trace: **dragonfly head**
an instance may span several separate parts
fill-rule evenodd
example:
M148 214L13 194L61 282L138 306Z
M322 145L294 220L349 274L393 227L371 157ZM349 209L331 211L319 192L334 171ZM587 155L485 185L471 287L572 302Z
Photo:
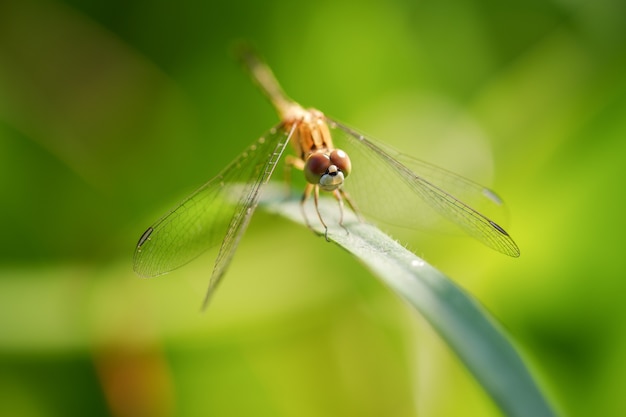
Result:
M304 170L305 176L308 182L315 185L319 185L324 191L333 191L339 188L343 183L345 178L350 174L351 168L351 163L350 159L346 153L338 148L330 152L326 151L320 151L312 153L307 159L305 163Z

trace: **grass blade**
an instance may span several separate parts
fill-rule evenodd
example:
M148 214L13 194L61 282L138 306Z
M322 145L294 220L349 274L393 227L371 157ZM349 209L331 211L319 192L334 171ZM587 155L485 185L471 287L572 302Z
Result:
M320 208L329 229L328 238L355 256L380 279L419 311L458 356L506 416L548 417L556 415L539 389L518 353L501 328L483 307L466 292L438 270L431 266L374 226L356 221L350 213L346 213L346 223L350 233L338 226L338 211L336 202L329 199L321 199ZM297 223L305 224L300 208L299 200L283 200L271 196L272 192L266 192L262 205L266 210L279 214ZM316 215L311 211L309 218L317 221ZM315 228L320 222L312 222Z

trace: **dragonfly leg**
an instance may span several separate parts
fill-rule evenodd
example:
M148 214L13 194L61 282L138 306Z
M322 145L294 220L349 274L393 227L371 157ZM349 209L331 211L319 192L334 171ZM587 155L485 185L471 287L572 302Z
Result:
M339 205L340 216L339 221L339 225L345 230L348 235L349 233L348 229L345 226L343 222L344 218L344 200L342 194L339 190L335 190L334 189L333 194L337 200Z
M306 201L310 198L311 193L313 192L314 198L315 208L319 219L321 223L325 230L324 235L325 239L329 242L328 233L328 228L322 217L321 213L319 210L319 187L315 185L311 184L307 184L304 192L302 196L300 204L301 210L305 223L310 230L317 234L317 231L312 227L306 214L305 205Z
M323 219L320 211L319 210L319 187L318 185L314 185L314 201L317 214L320 221L325 230L324 235L326 241L329 241L328 234L328 228Z
M293 167L301 171L304 169L304 161L292 155L288 155L285 157L284 170L284 177L286 188L287 197L291 195L291 191L292 177L291 175Z
M355 214L359 222L363 223L364 221L359 211L351 197L346 191L341 188L337 190L343 198L348 204L351 209Z
M306 214L305 205L306 202L309 198L313 189L313 185L311 184L307 184L301 198L300 206L302 215L304 220L307 227L314 232L316 231L312 228L312 227Z

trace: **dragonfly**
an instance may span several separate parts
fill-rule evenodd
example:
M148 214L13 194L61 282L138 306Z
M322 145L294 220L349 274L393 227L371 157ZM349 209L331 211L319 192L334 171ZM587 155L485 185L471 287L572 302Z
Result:
M139 239L134 252L134 272L143 277L159 276L183 266L209 249L221 244L216 258L203 305L205 307L225 273L259 203L263 188L270 179L290 142L294 153L284 156L286 171L291 173L291 168L303 171L306 181L300 204L306 224L312 228L304 207L312 196L318 220L325 230L324 236L329 239L327 225L318 207L320 191L331 194L338 202L339 224L347 230L343 223L344 201L362 222L361 214L392 224L418 228L436 218L443 218L489 247L511 257L519 257L519 247L503 228L483 213L501 209L504 203L495 192L461 176L399 152L387 145L378 142L312 108L304 108L285 94L269 67L251 50L245 49L240 54L243 62L253 79L276 109L281 121L248 147L217 175L199 188L146 230Z

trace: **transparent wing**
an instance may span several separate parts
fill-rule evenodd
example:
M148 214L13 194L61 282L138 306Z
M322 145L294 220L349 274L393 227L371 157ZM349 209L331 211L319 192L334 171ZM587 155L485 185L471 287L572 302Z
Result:
M455 224L467 233L495 250L514 257L519 256L519 249L505 230L485 214L494 215L502 214L504 210L501 199L491 190L446 170L402 154L385 145L379 144L337 121L327 119L333 135L334 147L345 150L352 162L352 172L345 182L344 188L351 196L359 210L365 214L386 223L417 228L429 227L443 219Z
M187 263L218 243L222 242L212 275L207 299L224 273L258 203L261 188L270 178L288 142L290 134L283 129L282 125L278 125L251 145L219 174L201 187L153 225L143 234L137 245L134 256L134 270L140 275L146 277L158 276L173 270Z

